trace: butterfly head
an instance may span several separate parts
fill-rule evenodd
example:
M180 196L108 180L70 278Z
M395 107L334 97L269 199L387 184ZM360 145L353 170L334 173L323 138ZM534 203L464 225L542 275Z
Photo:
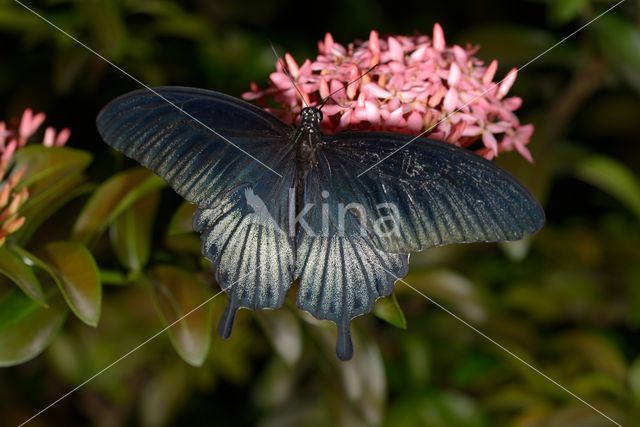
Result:
M319 126L323 118L323 115L319 108L313 107L306 107L301 110L301 127L313 132L314 130L319 129Z

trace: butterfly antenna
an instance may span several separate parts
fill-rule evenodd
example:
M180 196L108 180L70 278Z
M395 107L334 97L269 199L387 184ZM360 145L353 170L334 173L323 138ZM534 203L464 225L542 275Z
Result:
M369 69L359 76L351 81L350 81L344 86L339 88L332 92L320 103L318 108L321 110L328 100L331 99L333 95L343 90L345 90L352 84L360 80L365 76L375 69L379 64L380 63L376 63L376 64L369 68ZM334 100L337 104L341 106L339 103Z
M282 59L278 54L273 44L270 40L269 42L272 50L277 59L277 62L281 64L284 72L291 82L293 86L296 90L300 96L303 103L305 107L309 107L302 92L296 84L285 63Z

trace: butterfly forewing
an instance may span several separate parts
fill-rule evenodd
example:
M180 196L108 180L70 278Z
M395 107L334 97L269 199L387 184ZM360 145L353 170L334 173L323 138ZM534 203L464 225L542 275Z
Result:
M255 182L266 174L278 178L274 168L291 152L289 128L270 114L248 103L220 93L199 89L175 87L162 87L149 90L134 91L112 101L98 114L97 127L104 140L115 149L136 160L162 177L184 198L199 205L209 206L221 195L240 184Z
M345 235L358 235L365 228L373 243L384 251L398 253L421 251L429 247L454 243L485 242L521 239L524 234L537 232L544 224L544 213L530 193L511 176L492 163L468 151L450 144L420 138L407 145L407 136L385 133L351 132L325 136L325 142L319 151L317 164L330 195L343 203L357 203L364 211L364 217L354 226L354 221L345 221ZM357 173L383 159L381 163L358 177Z

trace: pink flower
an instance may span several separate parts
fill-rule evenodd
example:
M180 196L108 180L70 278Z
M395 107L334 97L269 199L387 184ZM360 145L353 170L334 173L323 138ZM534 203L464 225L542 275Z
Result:
M43 113L39 113L34 115L31 109L27 108L23 113L20 123L18 133L18 143L20 147L26 145L27 139L33 135L42 124L47 116Z
M0 169L0 247L4 244L8 235L18 230L25 223L25 218L19 214L19 210L29 196L27 188L23 188L18 191L15 190L26 171L24 168L13 172L8 179L2 181L5 171Z
M8 129L6 122L0 122L0 247L4 244L8 235L18 230L24 224L25 218L18 213L23 204L27 201L29 195L27 187L18 189L20 182L27 171L23 168L18 169L12 166L13 157L16 151L22 149L39 129L46 117L44 113L33 114L32 109L26 109L23 113L17 129ZM70 137L70 131L67 127L58 133L53 127L47 127L42 142L44 146L64 146Z
M46 127L45 133L43 141L43 145L48 147L55 146L64 146L68 140L70 136L70 128L65 128L56 135L56 130L52 127Z
M307 105L318 105L331 94L331 100L323 107L324 119L322 125L324 131L329 133L352 129L389 131L416 135L424 132L423 136L467 147L479 142L483 146L474 151L490 159L502 152L515 150L532 162L527 146L533 133L533 124L521 125L515 113L523 101L518 97L506 97L517 76L517 70L511 70L501 82L493 83L498 66L495 60L486 65L474 56L479 48L470 46L446 45L443 29L436 23L431 37L425 35L380 37L376 31L371 32L368 40L355 42L346 46L336 43L328 32L323 41L318 43L319 55L312 61L307 59L300 66L289 53L276 64L276 71L270 75L269 87L262 89L252 82L251 90L243 95L244 99L254 101L287 123L298 121L300 110Z

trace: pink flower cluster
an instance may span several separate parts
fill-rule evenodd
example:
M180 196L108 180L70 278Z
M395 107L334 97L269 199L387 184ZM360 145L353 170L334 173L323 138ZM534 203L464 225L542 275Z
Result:
M323 107L324 119L322 129L329 133L350 129L390 131L423 136L468 147L480 140L483 145L475 151L489 159L497 156L499 152L516 150L531 163L532 158L527 146L534 131L533 124L522 125L514 112L523 104L520 97L506 97L517 76L517 70L513 69L498 83L493 82L498 66L496 59L487 65L474 56L479 48L470 46L447 45L441 25L435 24L432 37L424 35L380 37L376 31L371 31L368 41L358 41L345 47L335 42L329 33L318 46L319 54L315 60L306 60L299 66L290 54L285 54L286 65L279 61L266 89L261 89L253 82L250 91L243 94L244 99L254 101L287 123L293 123L298 119L301 108L319 104L332 93L331 100Z
M27 171L23 168L11 170L12 159L15 152L25 146L30 138L36 133L46 118L44 113L33 114L32 109L26 109L23 114L16 130L9 130L5 122L0 121L0 246L3 245L8 235L18 230L24 223L26 219L19 214L20 207L28 200L28 189L25 187L18 190L19 183ZM47 126L42 143L46 146L64 146L70 136L70 131L67 127L58 133L54 128Z

